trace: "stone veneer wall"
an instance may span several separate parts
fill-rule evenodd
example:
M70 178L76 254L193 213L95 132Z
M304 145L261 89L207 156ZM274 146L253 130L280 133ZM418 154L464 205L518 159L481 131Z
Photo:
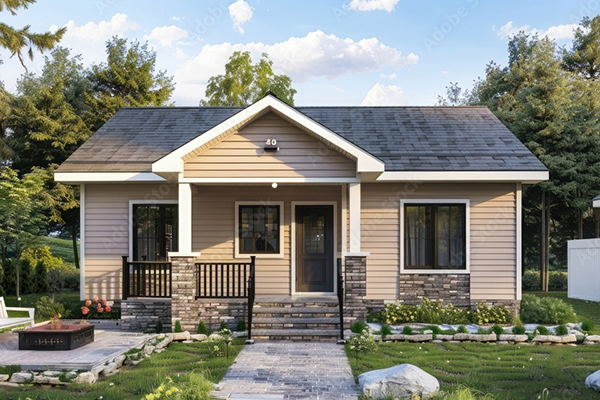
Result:
M366 320L367 312L365 297L366 297L366 266L367 258L363 256L346 256L344 261L345 265L344 281L345 285L344 314L344 328L347 329L356 321L362 321Z
M470 274L399 274L399 293L398 298L399 302L409 304L419 304L423 297L433 301L441 301L447 303L451 303L458 307L466 307L470 305Z
M169 332L172 330L171 319L171 299L129 299L120 301L121 313L121 329L128 331L146 331L150 330L154 331L159 320L160 320L163 328L163 332Z
M214 330L219 328L221 322L225 322L230 329L236 329L238 321L242 319L246 320L247 312L247 299L196 299L196 284L195 257L171 257L172 267L172 324L179 320L183 329L192 332L196 332L198 324L201 320L208 327Z

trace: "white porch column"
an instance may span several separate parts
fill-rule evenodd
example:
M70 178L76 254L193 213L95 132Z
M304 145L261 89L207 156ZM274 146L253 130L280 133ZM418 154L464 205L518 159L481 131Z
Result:
M349 253L356 254L361 252L361 239L360 235L361 229L361 183L351 183L349 186L349 226L350 244Z
M178 225L179 223L178 240L179 244L178 253L183 254L188 254L192 253L192 195L191 184L180 183L178 189Z

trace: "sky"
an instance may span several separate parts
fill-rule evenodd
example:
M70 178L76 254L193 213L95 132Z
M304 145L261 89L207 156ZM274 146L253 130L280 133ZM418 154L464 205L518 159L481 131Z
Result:
M233 51L249 51L256 62L262 53L268 53L276 72L289 75L296 90L295 104L302 106L345 105L433 105L451 82L458 82L462 88L470 87L473 81L484 74L486 64L492 60L503 65L507 62L507 44L510 37L521 30L548 36L562 46L570 46L574 29L584 16L600 15L600 0L546 0L542 1L442 0L419 1L397 0L314 0L293 1L271 0L172 0L167 2L155 0L40 0L14 17L5 11L0 13L0 21L16 27L30 24L35 32L67 27L67 32L60 45L72 49L72 54L81 54L85 65L102 62L105 58L105 42L114 35L147 43L157 52L157 67L174 77L176 85L172 100L178 106L195 106L203 98L208 78L224 72L224 65ZM17 60L0 51L0 80L10 92L14 92L18 77L25 71ZM36 52L34 61L26 63L31 72L40 72L44 56Z

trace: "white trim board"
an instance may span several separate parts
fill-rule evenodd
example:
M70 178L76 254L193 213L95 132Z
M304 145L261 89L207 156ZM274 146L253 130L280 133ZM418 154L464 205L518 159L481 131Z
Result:
M80 300L86 300L85 291L85 209L86 205L85 192L85 184L81 184L80 187L80 239L80 254L79 252L80 260Z
M274 111L299 124L314 134L356 158L357 164L357 172L384 172L384 163L369 153L308 117L270 94L260 100L245 108L226 120L210 129L206 132L153 163L151 171L160 173L181 172L183 167L182 159L199 148L209 143L219 141L219 137L227 132L232 132L238 129L259 114L270 111Z
M285 256L284 230L285 226L285 206L284 201L267 201L256 200L252 201L236 201L234 207L235 207L234 214L234 258L238 259L241 258L247 258L255 255L257 260L262 259L283 259ZM239 248L239 206L245 206L243 205L256 206L279 206L279 253L240 253Z
M337 274L336 257L338 256L337 249L337 238L338 234L337 229L337 201L291 201L291 220L290 239L291 261L290 283L291 295L334 295L337 291ZM333 270L333 292L297 292L296 287L296 218L295 220L296 208L299 205L313 206L325 205L329 205L333 206L333 258L332 262Z
M277 178L273 177L253 178L189 178L179 177L179 183L191 183L214 184L270 184L274 183L283 184L332 184L355 183L359 183L361 178L306 178L302 177L294 178Z
M148 172L55 172L54 177L55 181L63 183L70 183L74 184L81 183L97 183L120 182L166 182L166 179L154 173Z
M517 183L516 186L516 300L522 300L522 187L521 183Z
M450 199L441 198L437 199L400 199L400 216L399 220L400 240L400 274L470 274L470 199ZM405 259L404 256L404 243L405 239L404 220L404 207L406 203L413 204L465 204L465 217L466 263L466 269L446 269L442 270L430 269L425 270L409 269L404 268Z
M530 184L541 182L549 179L549 171L388 171L382 173L375 181L380 182L406 181L439 182L520 182Z
M128 244L129 248L128 255L130 261L134 260L133 259L133 205L140 204L171 204L175 205L178 204L178 200L151 200L145 199L143 200L129 200L128 211Z

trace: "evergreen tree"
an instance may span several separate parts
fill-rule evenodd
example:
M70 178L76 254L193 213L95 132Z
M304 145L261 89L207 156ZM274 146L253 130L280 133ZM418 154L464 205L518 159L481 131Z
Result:
M86 102L89 107L88 122L94 132L123 107L162 106L168 102L174 89L173 78L166 75L165 71L156 71L156 53L148 49L148 45L134 41L129 45L126 39L115 37L107 43L107 62L92 66L89 78L92 83L93 89L92 93L87 95Z
M281 100L291 105L294 105L294 96L297 92L292 86L291 79L285 75L278 75L273 72L273 62L269 60L267 54L263 52L261 60L257 64L253 64L249 52L243 52L235 51L225 66L225 74L211 77L208 82L205 94L206 100L201 100L200 104L206 106L229 106L244 107L264 97L268 92L272 92Z

